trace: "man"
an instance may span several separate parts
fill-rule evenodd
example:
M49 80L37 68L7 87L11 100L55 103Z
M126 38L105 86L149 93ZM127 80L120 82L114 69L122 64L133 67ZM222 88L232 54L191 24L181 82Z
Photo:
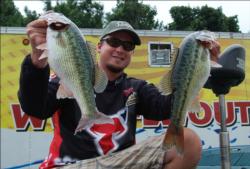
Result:
M49 168L75 162L80 160L87 161L93 169L97 164L91 164L100 161L101 165L103 159L107 161L110 168L131 168L130 165L136 168L150 168L160 166L166 169L187 169L195 167L200 159L201 147L199 138L194 132L189 129L185 129L184 134L184 153L183 157L179 156L175 151L160 152L163 136L147 140L144 144L139 144L139 148L131 145L135 145L136 115L142 115L146 118L156 120L163 120L170 117L171 101L171 95L167 96L163 96L154 85L149 84L145 81L129 77L124 73L124 69L129 65L136 45L140 45L142 41L129 23L122 21L113 21L105 28L96 49L100 55L99 66L104 70L108 77L109 81L104 93L96 94L96 104L99 111L104 113L113 119L114 124L95 124L90 126L86 129L74 135L81 113L75 99L56 99L56 92L58 88L58 77L53 77L49 79L49 67L46 59L41 60L37 59L41 56L42 51L36 48L40 44L46 42L46 31L47 25L46 21L40 19L34 21L27 25L27 34L31 43L32 51L30 55L26 57L22 65L20 77L20 88L18 94L20 103L24 112L32 116L42 119L53 117L55 126L54 135L50 148L49 154L46 160L41 164L40 168ZM150 153L155 154L156 151L159 155L143 158ZM142 151L142 154L137 153Z

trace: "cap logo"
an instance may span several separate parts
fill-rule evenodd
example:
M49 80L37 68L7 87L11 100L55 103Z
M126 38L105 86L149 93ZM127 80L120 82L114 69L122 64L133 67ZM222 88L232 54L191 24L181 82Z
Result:
M117 24L117 27L127 27L132 29L132 27L130 26L125 22L118 21L116 24Z

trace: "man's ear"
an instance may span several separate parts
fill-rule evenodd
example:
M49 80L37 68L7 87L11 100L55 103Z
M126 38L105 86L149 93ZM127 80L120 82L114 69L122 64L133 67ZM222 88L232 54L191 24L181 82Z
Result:
M102 46L102 43L100 42L99 41L96 47L96 50L99 54Z

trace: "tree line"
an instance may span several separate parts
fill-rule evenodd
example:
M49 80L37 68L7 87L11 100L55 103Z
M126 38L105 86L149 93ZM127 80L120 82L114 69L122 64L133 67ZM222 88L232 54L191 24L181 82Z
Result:
M103 5L93 0L74 0L56 1L56 5L52 6L52 0L42 0L44 3L43 11L53 10L62 13L73 21L77 25L81 28L102 28L109 22L113 20L123 20L129 22L135 29L154 30L172 30L195 31L204 29L217 32L240 32L238 21L238 16L236 15L228 17L224 14L223 15L222 6L216 9L206 5L199 7L192 8L188 6L175 6L170 9L170 14L173 20L174 21L164 26L163 21L155 19L157 12L156 8L146 4L143 4L143 0L117 0L116 6L112 10L111 12L105 13ZM42 15L25 7L24 11L26 16L23 16L12 0L1 0L1 26L16 27L25 27L30 22L38 18Z

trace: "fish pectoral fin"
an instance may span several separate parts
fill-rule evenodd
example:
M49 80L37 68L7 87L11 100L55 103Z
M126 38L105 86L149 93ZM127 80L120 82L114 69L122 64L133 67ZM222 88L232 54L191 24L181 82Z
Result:
M45 59L48 58L48 51L46 50L45 49L39 58L39 60Z
M205 112L203 111L199 112L197 112L196 115L199 119L204 119L205 117Z
M194 101L190 107L188 111L188 112L193 113L200 119L203 119L205 116L205 112L203 111L201 106L200 105L199 100L194 100Z
M72 98L71 99L73 98L73 94L65 85L61 84L60 84L58 89L57 92L57 96L56 94L57 98L58 99Z
M214 68L219 68L224 67L222 65L216 62L211 60L210 62L210 66Z
M167 132L163 141L162 148L165 151L167 151L174 148L175 149L176 149L178 155L182 156L184 152L184 130L183 126L177 126L175 125L171 122L167 130Z
M92 124L93 120L89 120L88 118L83 118L83 117L79 120L77 128L75 130L74 136L75 135L79 132L80 132L85 129Z
M47 44L48 43L43 43L39 45L35 48L42 50L43 50L43 52L41 56L40 55L39 60L41 60L47 58L48 58Z
M114 126L114 122L113 119L100 112L96 111L98 112L95 112L95 117L91 119L92 118L86 118L86 116L82 116L82 117L79 122L77 128L75 130L75 135L79 132L80 132L88 127L89 127L94 124L113 124Z
M193 112L197 113L202 111L202 107L200 105L199 99L195 98L195 101L194 99L191 105L188 110L188 112Z
M42 50L47 50L47 43L43 43L39 45L35 48Z
M114 122L112 118L102 113L97 111L96 114L95 123L98 124L105 124L109 123L110 124L114 124Z
M95 77L94 88L95 92L100 93L104 91L106 87L108 82L108 78L105 72L102 69L101 70L97 64L95 66Z
M165 94L167 95L172 93L172 86L171 82L172 70L171 70L165 74L162 78L159 84L159 90Z

